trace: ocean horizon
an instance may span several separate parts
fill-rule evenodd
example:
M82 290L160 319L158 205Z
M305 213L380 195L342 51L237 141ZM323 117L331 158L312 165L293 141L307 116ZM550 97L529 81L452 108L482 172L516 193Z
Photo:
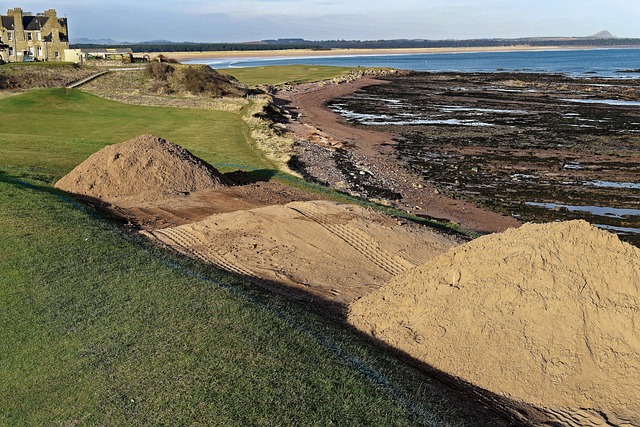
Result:
M592 49L569 49L535 50L459 52L408 54L404 53L382 54L366 54L311 56L275 56L199 58L183 62L194 64L206 64L216 69L260 67L264 66L301 64L352 67L386 67L407 70L435 72L513 72L562 74L572 76L589 76L625 78L640 78L640 48L596 48Z

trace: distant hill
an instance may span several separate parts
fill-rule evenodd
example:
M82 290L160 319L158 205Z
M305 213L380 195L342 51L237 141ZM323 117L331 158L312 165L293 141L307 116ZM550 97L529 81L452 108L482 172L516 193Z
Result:
M115 40L109 39L99 39L79 38L70 39L72 44L95 45L118 45L123 43L124 42L113 41Z
M589 38L604 39L611 39L616 38L615 36L608 31L604 30L603 30L591 36L589 36Z
M161 40L155 40L145 41L137 43L135 44L175 44L176 42L165 40L159 39Z
M116 41L112 39L100 39L78 38L71 39L71 44L78 45L97 45L112 46L116 45L137 44L175 44L177 43L169 40L153 40L133 43L124 41Z

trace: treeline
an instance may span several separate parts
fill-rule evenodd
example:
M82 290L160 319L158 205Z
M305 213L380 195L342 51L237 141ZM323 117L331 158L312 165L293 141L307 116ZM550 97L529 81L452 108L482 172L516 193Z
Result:
M618 46L640 46L640 39L632 39L614 38L610 39L592 38L542 39L529 38L525 39L478 39L456 40L388 40L366 41L348 41L344 40L326 41L317 42L318 45L326 49L344 48L363 49L421 48L497 47L526 46L591 46L595 47Z
M96 48L113 47L130 48L137 53L160 52L195 52L218 51L246 51L300 49L324 50L333 49L383 49L406 48L440 48L477 47L546 46L621 47L640 46L640 38L523 38L521 39L479 39L457 40L376 40L370 41L348 40L309 41L298 39L267 40L259 43L146 43L118 45L73 44L71 48Z
M110 45L84 44L72 44L70 47L74 49L85 48L130 48L136 53L163 52L197 52L220 51L245 51L268 50L303 49L323 49L313 43L305 44L278 44L256 43L157 43L141 43L139 44L122 44Z
M619 46L628 47L636 46L640 47L640 38L621 38L601 39L597 39L583 38L585 39L561 40L563 39L556 40L552 42L548 41L543 41L533 40L529 43L533 46L578 46L601 47L615 47Z

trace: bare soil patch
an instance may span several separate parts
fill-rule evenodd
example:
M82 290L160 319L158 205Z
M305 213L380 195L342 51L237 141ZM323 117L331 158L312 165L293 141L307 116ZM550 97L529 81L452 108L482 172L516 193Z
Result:
M181 226L150 231L148 235L184 253L206 261L231 272L275 284L272 288L311 301L317 300L329 302L340 312L353 300L369 293L394 276L424 261L442 253L456 243L450 237L419 227L408 227L389 217L358 206L339 204L327 201L306 201L213 215L201 221Z

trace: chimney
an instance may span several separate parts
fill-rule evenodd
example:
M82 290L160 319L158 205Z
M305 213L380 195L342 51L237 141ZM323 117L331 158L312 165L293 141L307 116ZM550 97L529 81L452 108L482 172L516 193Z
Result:
M9 9L7 13L8 16L12 16L17 15L22 16L23 14L23 10L20 8L16 8L12 9Z
M49 17L54 18L52 19L57 19L57 13L55 9L48 9L50 10L46 10L44 14Z
M24 40L23 14L23 10L20 8L15 8L12 10L8 10L7 15L9 16L13 16L14 26L14 35L16 40L20 41Z

